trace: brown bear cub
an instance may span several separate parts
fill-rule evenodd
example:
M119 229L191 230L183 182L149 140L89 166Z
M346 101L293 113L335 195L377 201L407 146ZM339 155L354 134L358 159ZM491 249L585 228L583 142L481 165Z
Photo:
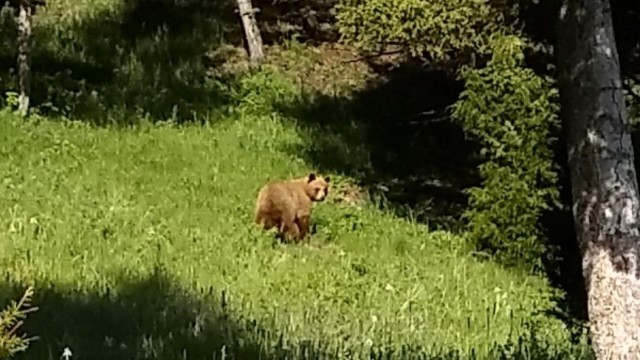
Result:
M278 236L282 239L299 241L309 234L310 219L312 208L312 202L323 202L328 194L330 177L319 177L312 173L305 177L291 180L270 182L261 189L258 195L255 212L255 222L260 225L266 230L277 227Z

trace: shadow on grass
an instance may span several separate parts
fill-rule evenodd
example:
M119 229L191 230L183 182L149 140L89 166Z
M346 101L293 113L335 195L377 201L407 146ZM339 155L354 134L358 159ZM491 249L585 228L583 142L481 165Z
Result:
M75 20L55 21L56 13L39 11L45 21L34 29L33 70L33 104L41 113L62 115L95 123L132 122L144 115L156 120L176 119L176 121L189 121L198 115L216 110L228 102L229 91L223 81L211 76L210 69L218 64L217 51L225 38L237 42L239 31L234 2L230 0L146 0L120 1L114 0L112 9L87 10ZM0 33L4 41L0 49L0 76L3 80L0 86L0 94L16 89L14 25L10 17L5 16ZM69 11L74 15L72 6Z
M52 286L45 288L36 287L35 305L41 308L27 319L24 329L27 333L39 337L19 358L32 359L49 359L58 358L66 346L72 350L74 358L113 359L156 358L162 359L177 358L214 358L222 352L225 345L227 353L240 353L257 358L261 351L253 343L242 344L241 340L249 336L259 336L260 329L247 327L242 329L229 318L220 298L212 293L203 294L201 301L175 287L167 278L159 273L149 277L135 280L125 279L115 286L117 293L112 293L108 288L101 294L56 289Z
M192 294L175 286L170 279L158 271L147 278L135 279L122 278L111 290L107 287L103 293L81 292L74 290L59 290L52 286L45 288L37 287L34 304L40 308L27 319L23 330L30 335L38 337L26 352L16 357L24 359L58 359L65 346L72 350L74 358L109 359L242 359L303 358L300 354L314 358L330 358L320 344L302 344L293 350L282 343L283 338L260 327L256 322L239 318L238 313L227 301L224 294L214 290ZM15 299L19 289L14 284L9 291L3 291L3 298L9 294Z
M133 279L124 277L113 287L106 287L99 293L71 289L63 290L51 285L47 287L37 286L33 304L40 309L28 317L23 329L30 336L38 336L26 352L18 354L15 359L58 359L66 346L73 352L73 358L88 359L308 359L334 359L350 353L356 358L383 359L480 359L472 354L465 356L457 352L445 351L425 353L416 346L383 347L375 350L344 349L338 340L295 342L288 339L286 333L265 329L251 319L244 319L241 313L228 302L223 293L212 290L193 294L175 286L168 277L158 271L145 278ZM549 350L546 346L534 340L520 339L510 344L496 347L489 359L537 359L542 360L563 358L564 350ZM0 294L4 304L10 298L17 298L24 286L17 284L3 284Z
M587 309L587 294L584 286L585 282L582 272L582 262L573 220L572 205L571 183L569 175L568 160L565 141L562 135L555 145L554 150L555 161L560 167L558 183L560 187L560 202L563 207L544 212L541 220L542 226L545 231L544 235L551 246L547 257L542 260L544 268L551 285L562 290L565 296L555 299L557 306L556 311L552 314L567 324L570 329L578 331L583 328L588 320Z

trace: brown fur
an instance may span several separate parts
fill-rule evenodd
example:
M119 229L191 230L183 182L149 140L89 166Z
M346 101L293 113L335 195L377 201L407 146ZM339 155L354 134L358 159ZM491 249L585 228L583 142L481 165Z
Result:
M312 173L305 177L291 180L270 182L261 189L258 195L255 211L255 222L260 225L266 230L277 227L278 234L281 238L299 241L308 235L312 208L312 203L324 201L328 194L330 177L319 177Z

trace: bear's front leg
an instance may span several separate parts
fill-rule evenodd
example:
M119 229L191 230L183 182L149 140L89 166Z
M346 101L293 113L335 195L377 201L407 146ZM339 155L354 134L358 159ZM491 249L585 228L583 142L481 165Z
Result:
M297 223L299 227L300 231L300 239L303 239L310 234L310 216L302 216L297 219Z

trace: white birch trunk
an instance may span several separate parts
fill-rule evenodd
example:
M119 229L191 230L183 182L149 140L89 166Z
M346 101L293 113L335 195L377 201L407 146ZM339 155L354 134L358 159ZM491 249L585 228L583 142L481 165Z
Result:
M255 12L251 0L237 0L238 8L242 22L250 58L252 64L256 65L261 63L264 57L263 50L263 45L260 31L255 18Z
M30 60L30 44L32 28L31 27L32 9L30 0L20 0L19 4L17 24L18 28L17 40L18 48L18 55L17 60L19 89L19 101L18 110L24 117L28 114L30 103L30 85L31 77Z
M622 88L618 56L613 30L609 0L563 0L558 23L556 51L563 116L565 121L572 188L574 218L583 261L582 265L587 289L590 333L594 350L599 360L640 359L640 269L637 258L640 252L639 212L640 208L633 150Z

